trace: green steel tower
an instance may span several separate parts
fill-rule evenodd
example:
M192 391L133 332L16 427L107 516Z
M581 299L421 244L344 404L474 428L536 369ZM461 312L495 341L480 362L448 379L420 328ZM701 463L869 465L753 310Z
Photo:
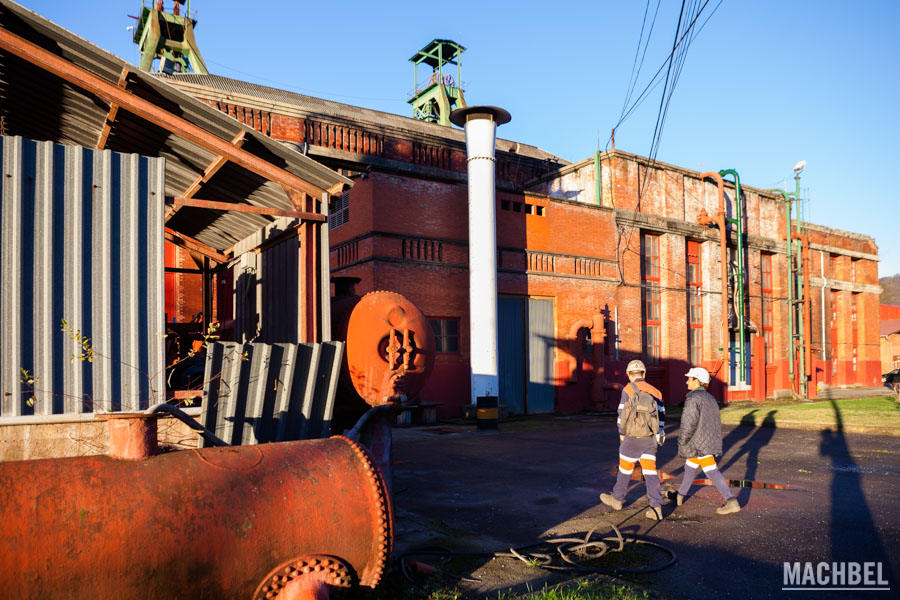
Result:
M160 59L159 71L168 73L179 72L191 72L209 74L198 48L193 31L196 21L190 18L190 0L174 0L172 13L164 13L163 0L154 0L152 8L147 7L145 0L142 0L142 9L140 17L134 17L138 22L134 29L133 41L139 46L141 57L139 68L144 71L152 71L154 59ZM180 5L186 5L185 15L181 15Z
M461 64L460 57L465 48L450 40L435 39L409 59L414 65L414 94L408 101L413 106L415 118L445 126L451 126L450 113L455 108L464 108L466 105L460 80L461 76ZM431 67L431 73L428 81L420 85L418 77L418 66L423 63ZM456 65L456 78L450 73L445 73L445 65Z

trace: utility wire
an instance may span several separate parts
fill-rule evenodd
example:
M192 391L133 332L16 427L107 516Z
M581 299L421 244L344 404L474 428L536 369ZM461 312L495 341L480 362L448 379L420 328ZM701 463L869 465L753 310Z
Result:
M650 0L647 0L646 4L639 37L637 45L627 92L625 97L620 115L621 120L632 96L641 72L652 35L661 2L657 0L656 8L654 14L646 40L644 42L644 31L646 23L646 19L649 8ZM644 49L640 59L640 65L637 61L641 48L642 41Z
M647 97L651 91L661 83L660 76L663 70L667 67L668 63L674 52L668 55L642 91L640 95L634 101L622 117L616 123L612 129L617 129L634 111ZM698 12L696 17L693 19L677 42L676 48L680 46L684 41L685 37L692 31L696 23L697 19L703 12L709 1L710 0L706 0ZM698 34L706 24L724 0L720 0L713 11L698 30ZM606 150L609 147L610 138L607 142Z
M668 67L653 135L649 155L650 163L645 170L643 178L638 181L638 209L651 167L655 163L669 104L686 58L687 51L691 43L718 9L723 0L719 0L714 9L698 28L694 29L699 18L709 3L709 0L705 0L702 5L698 5L699 0L692 0L685 12L685 0L683 0L675 33L672 50L639 96L613 129L617 128L640 104L661 81L659 77L664 67ZM630 228L623 245L622 236L623 232L621 226L617 232L617 242L616 246L617 262L620 278L620 285L624 284L624 276L621 263L621 254L625 252L634 252L640 256L640 252L631 248L631 239L635 228ZM669 272L680 273L674 269L666 268ZM682 22L687 24L682 30ZM671 79L672 85L668 85Z

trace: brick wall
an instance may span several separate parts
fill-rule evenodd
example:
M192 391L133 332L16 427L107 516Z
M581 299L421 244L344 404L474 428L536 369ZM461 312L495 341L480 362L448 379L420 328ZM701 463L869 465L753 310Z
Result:
M517 144L502 141L498 146L497 179L498 292L505 294L553 299L555 343L553 375L557 411L571 412L615 405L626 362L644 354L641 276L641 231L660 236L661 361L648 375L663 390L669 403L683 400L684 374L688 366L686 260L685 249L689 240L700 243L703 331L702 364L716 375L712 391L721 398L727 373L721 361L723 308L732 300L733 285L723 294L718 230L697 224L701 211L714 216L719 209L715 182L700 179L696 172L617 151L600 154L599 200L594 158L564 167L518 154ZM464 183L465 149L457 139L441 140L439 127L433 137L392 133L377 123L355 119L351 112L341 118L289 115L209 101L213 106L278 139L319 148L325 164L347 169L356 183L349 193L349 222L330 231L332 275L359 277L358 293L387 288L404 294L431 317L460 319L460 352L437 355L435 374L422 393L424 400L442 402L441 414L457 416L469 398L468 348L467 191ZM805 313L811 320L811 341L816 348L809 386L871 384L878 371L877 248L871 238L818 226L808 227L811 299ZM772 255L774 360L766 365L758 354L747 357L754 363L753 388L729 391L729 399L756 397L789 387L787 275L784 204L776 197L751 186L743 186L743 219L746 230L745 291L748 329L761 335L761 255ZM734 187L726 184L727 218L735 218ZM734 231L729 232L729 274L736 260ZM591 332L591 343L585 346L577 337L585 328ZM822 289L826 319L822 334Z

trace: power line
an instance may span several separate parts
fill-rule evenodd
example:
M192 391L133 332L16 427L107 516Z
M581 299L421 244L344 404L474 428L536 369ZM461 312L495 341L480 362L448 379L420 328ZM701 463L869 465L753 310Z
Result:
M649 8L650 0L647 0L646 4L639 37L637 45L627 92L625 97L620 115L620 119L622 118L633 93L642 69L651 37L653 32L661 1L657 0L656 8L646 40L644 42L644 31L646 23L646 19ZM637 59L641 49L642 41L644 49L641 55L640 64L637 64Z
M660 75L674 53L674 51L668 55L637 98L631 105L622 117L616 122L612 129L617 129L634 111L648 96L651 91L661 83ZM706 0L684 32L676 44L676 49L683 43L685 38L693 29L697 20L704 10L710 0ZM709 16L698 29L697 33L703 29L708 21L717 10L724 0L719 0L718 4ZM608 149L611 139L611 135L607 142L606 149Z

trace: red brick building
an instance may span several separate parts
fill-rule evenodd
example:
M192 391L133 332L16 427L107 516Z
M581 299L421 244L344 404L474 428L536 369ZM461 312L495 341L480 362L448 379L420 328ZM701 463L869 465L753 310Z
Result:
M794 253L805 247L797 289L804 289L807 302L796 304L794 319L803 319L797 338L805 342L789 361L785 202L775 194L743 185L743 269L737 268L736 225L729 226L726 283L723 287L719 230L699 222L720 210L716 182L695 172L613 149L573 165L533 146L497 139L497 221L501 399L514 412L572 412L614 406L627 360L640 357L650 364L649 379L663 389L668 402L680 402L685 392L683 374L691 364L702 364L715 374L714 394L731 399L770 396L799 391L804 380L810 397L823 385L879 385L877 246L869 237L804 223ZM457 417L469 398L468 342L467 199L464 133L460 130L214 76L187 74L166 78L181 89L354 179L353 187L330 203L332 277L358 277L357 294L386 288L406 295L432 320L439 349L434 373L422 399L442 403L441 413ZM745 381L740 381L735 285L737 272L744 278ZM729 361L723 362L722 319L728 319ZM725 184L727 216L734 217L733 186Z

